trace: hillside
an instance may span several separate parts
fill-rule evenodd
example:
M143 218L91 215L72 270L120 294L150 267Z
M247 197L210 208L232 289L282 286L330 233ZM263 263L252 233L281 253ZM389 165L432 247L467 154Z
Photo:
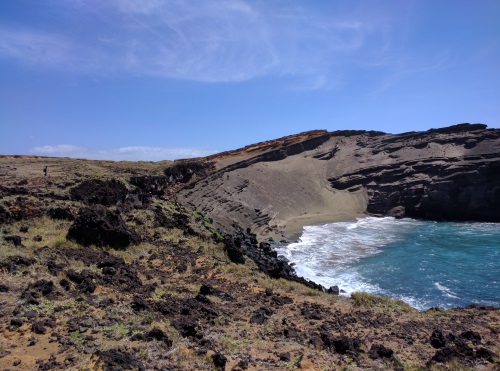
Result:
M436 308L421 313L398 301L360 293L348 297L336 295L334 287L329 292L294 275L292 267L279 259L267 243L258 243L254 230L261 231L271 222L296 218L318 211L327 217L365 211L374 195L349 183L361 169L373 169L371 158L377 155L391 166L404 160L373 153L375 145L393 146L381 140L390 136L374 133L335 134L317 131L257 145L202 161L150 163L113 162L14 156L0 156L0 370L265 370L343 370L498 369L500 349L500 310L475 306L444 311ZM475 164L487 164L498 141L494 138L478 140ZM334 191L330 184L348 184L345 190ZM442 145L450 153L456 153L459 147ZM201 211L187 205L198 201ZM330 212L322 203L325 199L333 208ZM395 149L393 155L404 153L405 149ZM200 202L203 190L208 203ZM499 134L481 129L477 133ZM466 148L460 158L471 155ZM274 218L260 225L267 215ZM416 149L406 148L418 158ZM233 215L240 226L230 222Z
M488 129L482 124L462 124L450 127L395 135L368 131L313 131L262 143L206 158L215 166L212 174L180 192L179 199L214 219L216 225L228 227L235 221L251 228L260 236L279 235L296 238L303 225L354 218L360 215L395 215L437 220L500 221L500 129Z

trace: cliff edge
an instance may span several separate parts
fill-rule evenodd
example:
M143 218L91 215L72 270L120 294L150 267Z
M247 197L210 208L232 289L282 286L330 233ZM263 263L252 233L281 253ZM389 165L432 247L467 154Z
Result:
M217 225L227 227L235 221L263 235L277 233L289 236L300 231L303 225L354 218L359 215L392 215L398 217L413 217L433 220L500 221L500 129L488 129L484 124L461 124L422 132L391 134L373 131L333 131L316 130L282 138L211 156L205 159L213 163L215 169L209 176L189 185L179 193L179 197L212 218Z

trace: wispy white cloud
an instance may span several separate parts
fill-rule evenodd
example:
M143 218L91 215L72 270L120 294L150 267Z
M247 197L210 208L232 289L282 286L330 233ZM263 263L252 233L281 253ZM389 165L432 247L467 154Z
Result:
M59 145L50 146L52 145L41 146L35 147L30 150L31 153L42 155L60 155L76 153L84 152L86 150L85 147L76 146L74 145L63 144Z
M18 59L30 63L53 65L67 64L71 52L66 41L61 37L57 35L43 34L39 34L24 29L19 30L10 28L0 28L0 56Z
M34 155L61 157L81 158L101 160L128 161L152 161L171 160L183 158L189 158L206 156L218 152L199 148L191 148L187 147L175 148L148 146L131 146L107 149L91 149L79 146L64 144L62 145L50 145L31 148L29 152Z
M79 73L98 72L102 73L110 67L106 63L102 63L106 58L105 54L97 50L79 44L75 40L59 34L46 32L39 32L35 30L27 28L8 28L0 26L0 58L6 58L18 60L25 64L30 65L35 68L46 67L62 69Z
M377 67L385 67L389 66L393 67L388 75L380 81L379 86L370 94L375 95L381 94L405 79L411 77L423 78L427 75L436 73L445 69L452 63L449 50L444 50L433 58L424 60L422 58L410 59L388 60L377 65Z
M327 80L336 80L335 74L346 59L361 50L372 47L367 42L370 35L379 31L378 25L370 22L370 18L356 13L340 15L317 12L302 7L298 1L278 2L235 0L203 0L191 1L169 0L111 0L104 2L95 0L66 2L62 0L52 0L51 5L66 9L65 17L87 28L85 33L65 29L59 33L49 32L24 25L15 28L0 27L0 58L10 58L60 69L89 73L127 73L208 82L239 82L262 76L285 76L298 77L300 81L310 79L309 86L319 89L332 84Z

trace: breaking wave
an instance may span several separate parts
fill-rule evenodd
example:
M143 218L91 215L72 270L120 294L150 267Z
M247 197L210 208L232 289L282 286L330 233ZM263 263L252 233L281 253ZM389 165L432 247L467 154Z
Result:
M295 264L297 274L328 287L337 285L348 294L357 291L370 292L402 300L421 310L436 306L446 308L475 304L500 306L500 223L462 223L432 222L404 219L365 217L352 222L342 222L306 227L300 241L278 248L278 252Z

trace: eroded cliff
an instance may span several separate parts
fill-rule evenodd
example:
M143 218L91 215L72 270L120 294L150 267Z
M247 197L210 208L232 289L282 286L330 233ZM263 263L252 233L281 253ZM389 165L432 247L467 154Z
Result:
M287 225L297 221L302 224L333 220L341 216L350 217L361 214L406 216L438 220L467 220L500 221L500 129L489 129L483 124L461 124L445 128L399 134L388 134L370 131L313 131L262 143L210 157L217 171L180 192L179 196L215 220L218 225L226 226L236 221L261 233L284 230Z

